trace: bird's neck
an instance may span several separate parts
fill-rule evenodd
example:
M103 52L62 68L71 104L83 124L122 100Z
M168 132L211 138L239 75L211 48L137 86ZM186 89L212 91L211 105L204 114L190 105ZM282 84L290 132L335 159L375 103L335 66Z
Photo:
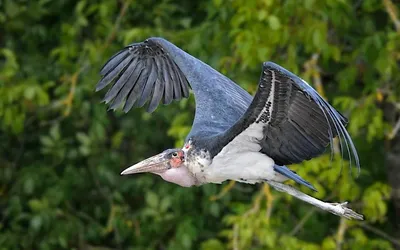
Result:
M165 172L158 174L166 181L174 183L183 187L190 187L195 185L199 185L197 180L186 166L182 166L178 168L172 168Z
M205 174L207 170L208 167L212 162L210 155L210 153L206 150L195 149L197 148L188 151L188 154L186 158L186 163L188 170L192 173L194 177L197 181L199 186L200 185L206 183Z

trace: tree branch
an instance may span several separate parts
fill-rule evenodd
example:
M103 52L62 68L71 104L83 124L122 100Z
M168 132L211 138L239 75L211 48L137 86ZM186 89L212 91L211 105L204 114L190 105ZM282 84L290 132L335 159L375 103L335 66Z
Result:
M297 234L308 220L317 210L317 208L316 207L312 207L307 213L305 216L304 215L298 224L297 224L289 234L289 235L293 236Z
M289 234L289 235L293 236L297 234L302 228L304 225L308 220L317 210L317 208L316 207L312 207L305 216L303 216L301 220L299 222L293 229ZM329 200L333 198L334 196L334 192L333 192L328 196L327 200Z
M266 198L266 205L267 209L266 210L266 215L267 221L268 223L272 212L273 204L274 197L270 190L270 186L268 184L264 183L263 186L263 192Z
M229 185L224 186L219 194L212 196L208 199L210 199L210 201L215 201L222 198L225 195L233 188L236 182L232 180L227 184Z
M78 66L78 70L71 75L71 76L65 78L70 81L71 84L68 96L61 102L66 106L66 110L64 112L64 116L68 116L70 113L72 108L72 104L74 99L76 86L79 75L91 66L89 61L85 61L82 65ZM98 54L100 57L104 51L111 43L115 38L116 34L119 30L122 18L124 17L129 6L131 2L131 0L126 0L128 1L125 1L117 17L114 25L105 42L103 47L101 49Z
M336 238L336 250L341 250L344 241L344 237L348 227L347 222L347 220L345 218L341 217L340 222L337 233Z
M124 3L116 20L112 30L106 40L105 45L103 48L103 50L107 48L115 38L115 36L120 27L121 22L123 17L124 17L129 6L131 2L131 0L128 0L124 2Z
M239 225L237 224L235 224L233 230L233 250L239 250Z
M388 135L388 140L392 140L394 137L395 139L395 137L400 129L400 118L399 118L396 123L392 130L391 131Z
M400 20L398 18L397 13L397 9L396 7L391 0L383 0L384 5L389 15L395 26L397 32L400 32Z
M400 240L397 239L391 236L379 229L367 224L368 223L358 223L357 225L379 236L391 242L392 244L397 246L400 247Z

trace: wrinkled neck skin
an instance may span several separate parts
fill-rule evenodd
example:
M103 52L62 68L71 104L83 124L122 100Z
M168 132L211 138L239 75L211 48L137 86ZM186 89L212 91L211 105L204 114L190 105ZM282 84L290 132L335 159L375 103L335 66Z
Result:
M159 175L166 181L174 183L183 187L190 187L196 185L200 185L200 184L190 171L188 169L186 166L182 166L178 168L172 168L162 173L154 173Z

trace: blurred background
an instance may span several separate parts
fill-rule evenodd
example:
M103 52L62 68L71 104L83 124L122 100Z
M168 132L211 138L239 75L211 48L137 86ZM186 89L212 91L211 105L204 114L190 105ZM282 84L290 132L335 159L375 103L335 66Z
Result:
M76 249L99 250L124 249L200 249L204 250L245 249L400 249L400 101L400 2L393 0L316 1L238 0L232 1L136 0L66 0L54 1L0 0L0 249ZM228 76L252 94L256 91L263 61L274 61L305 79L350 120L348 129L359 151L361 162L361 171L359 176L346 157L341 161L340 153L331 161L329 153L313 160L291 167L318 189L317 193L301 188L305 192L327 201L349 201L352 208L366 217L364 222L349 221L322 211L262 184L252 186L229 182L219 185L210 184L200 187L182 188L151 174L120 177L120 170L172 146L181 147L185 136L189 132L194 114L194 98L160 107L150 116L141 109L135 109L126 114L120 111L108 113L106 105L100 102L105 92L95 93L94 88L99 79L99 70L109 57L128 44L141 41L152 36L162 36Z

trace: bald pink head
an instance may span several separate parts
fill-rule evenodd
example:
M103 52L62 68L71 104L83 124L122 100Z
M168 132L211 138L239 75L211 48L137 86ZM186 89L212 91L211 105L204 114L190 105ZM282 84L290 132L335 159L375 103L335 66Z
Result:
M184 187L188 187L192 186L196 184L196 179L186 166L185 163L185 152L181 149L168 149L161 153L138 163L124 170L120 175L124 175L147 172L159 175L165 180L176 184Z

